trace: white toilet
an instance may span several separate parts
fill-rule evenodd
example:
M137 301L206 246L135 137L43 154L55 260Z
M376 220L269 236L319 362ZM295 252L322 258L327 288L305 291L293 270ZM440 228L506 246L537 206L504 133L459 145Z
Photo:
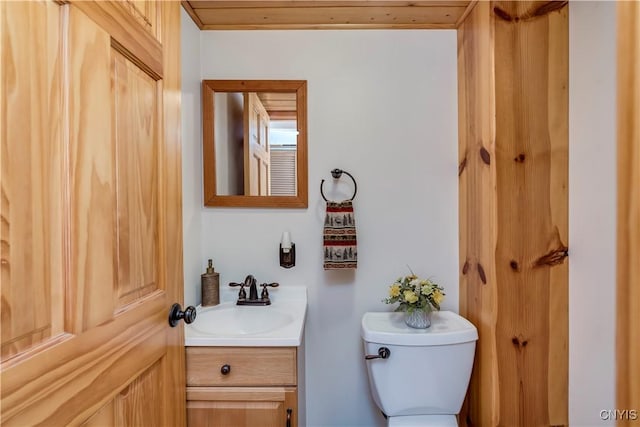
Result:
M387 418L388 426L457 426L456 415L460 411L467 389L472 369L476 342L478 338L477 330L473 324L457 314L449 311L441 311L432 313L431 326L426 329L413 329L404 324L404 313L392 312L367 312L362 319L361 335L363 339L370 387L374 401Z

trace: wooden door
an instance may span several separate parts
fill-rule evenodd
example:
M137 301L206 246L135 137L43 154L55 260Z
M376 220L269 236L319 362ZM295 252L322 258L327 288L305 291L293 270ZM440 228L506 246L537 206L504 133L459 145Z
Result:
M171 303L182 301L181 167L180 146L180 3L144 1L114 2L65 1L1 2L0 24L2 37L1 190L1 329L1 416L3 425L184 426L185 422L183 327L170 328L166 319Z
M258 96L256 93L245 93L245 151L245 195L270 195L270 153L268 141L268 137L270 122L269 116Z

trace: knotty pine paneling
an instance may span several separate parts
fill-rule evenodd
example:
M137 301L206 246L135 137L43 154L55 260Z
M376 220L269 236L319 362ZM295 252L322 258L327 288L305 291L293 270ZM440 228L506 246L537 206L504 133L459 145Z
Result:
M640 327L640 257L640 61L640 2L619 2L618 6L618 124L618 193L617 230L617 409L640 409ZM619 421L618 425L634 425L639 422L628 419Z
M494 308L497 296L497 288L486 284L496 282L495 265L492 261L497 237L496 208L496 169L485 164L483 157L488 159L495 158L495 81L493 77L493 65L494 53L492 32L488 31L491 24L489 2L479 2L458 31L459 153L459 218L460 283L459 300L460 314L469 319L478 329L479 337L467 399L461 413L462 422L468 415L476 425L498 425L498 415L490 397L498 395L498 378L494 363L497 359L495 328L497 318Z
M531 426L568 424L568 268L564 261L568 248L568 8L564 2L478 2L458 30L459 86L460 267L461 271L460 311L478 327L480 337L467 401L460 418L467 425L508 425Z
M462 18L472 2L468 1L327 1L320 2L306 1L196 1L182 1L184 7L199 28L205 30L250 29L359 29L382 28L390 29L397 28L411 29L444 28L456 28L458 21Z

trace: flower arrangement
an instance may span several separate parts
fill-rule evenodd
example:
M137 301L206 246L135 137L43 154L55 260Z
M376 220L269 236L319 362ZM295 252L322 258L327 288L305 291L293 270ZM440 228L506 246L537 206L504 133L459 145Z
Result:
M399 302L400 304L395 311L403 311L411 313L417 310L425 311L440 310L440 305L444 298L443 288L430 279L422 279L412 273L411 275L400 277L389 287L389 296L382 301L388 304L391 304Z

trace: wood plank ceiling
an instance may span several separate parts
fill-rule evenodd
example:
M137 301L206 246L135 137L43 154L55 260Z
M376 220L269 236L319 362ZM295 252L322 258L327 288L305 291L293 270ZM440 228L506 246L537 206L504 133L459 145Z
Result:
M367 0L345 1L328 1L324 0L308 1L293 0L287 1L255 1L239 0L233 1L211 0L186 0L181 2L200 30L239 30L262 29L455 29L463 20L476 0L426 1L371 1Z

